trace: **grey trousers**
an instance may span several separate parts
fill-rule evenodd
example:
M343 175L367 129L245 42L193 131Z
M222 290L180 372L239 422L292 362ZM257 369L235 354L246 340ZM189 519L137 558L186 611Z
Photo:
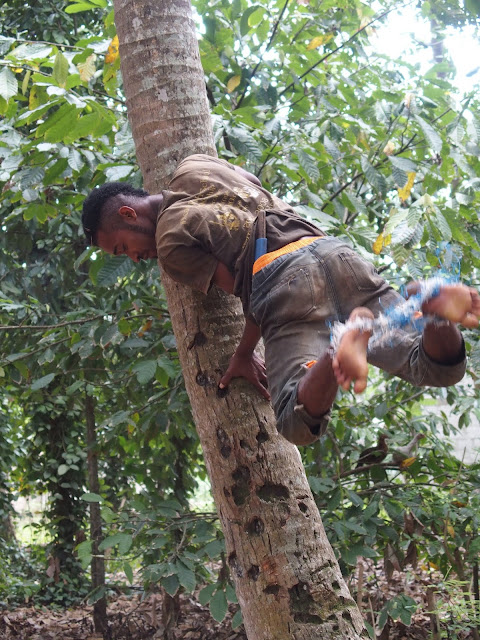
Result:
M251 303L251 313L261 329L265 347L265 356L268 381L279 432L290 442L300 445L311 444L325 432L330 418L329 412L320 418L310 416L297 401L297 385L306 372L306 363L318 359L330 346L330 323L337 321L345 322L353 309L360 306L368 307L376 315L403 300L376 271L372 264L365 260L341 240L329 236L320 238L309 245L276 259L253 276ZM457 364L449 366L433 362L423 350L421 334L413 329L397 329L386 343L368 352L368 362L417 386L448 386L456 383L464 376L466 366L465 357Z

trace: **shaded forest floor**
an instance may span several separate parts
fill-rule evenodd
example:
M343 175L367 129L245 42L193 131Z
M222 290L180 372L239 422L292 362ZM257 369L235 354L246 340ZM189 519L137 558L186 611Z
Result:
M391 580L386 582L382 566L370 564L365 566L364 584L362 589L361 608L367 620L371 623L370 611L379 611L386 600L401 594L414 598L418 606L409 627L390 618L382 634L377 636L381 640L426 640L432 638L431 623L426 599L427 587L437 583L439 576L421 569L410 572L395 572ZM0 612L0 639L5 640L101 640L101 636L94 633L92 618L93 607L85 605L63 611L27 606L8 611ZM160 594L154 594L143 601L137 596L119 595L108 600L108 617L111 640L158 640L164 638L161 616L162 603ZM180 598L180 615L170 640L247 640L243 627L233 630L230 622L238 606L232 605L224 621L220 624L213 619L207 607L201 606L194 597L183 594ZM467 629L461 630L451 617L452 626L442 622L442 638L466 639L471 637ZM350 586L353 596L357 597L357 574L351 581ZM449 596L437 596L439 603L448 609Z

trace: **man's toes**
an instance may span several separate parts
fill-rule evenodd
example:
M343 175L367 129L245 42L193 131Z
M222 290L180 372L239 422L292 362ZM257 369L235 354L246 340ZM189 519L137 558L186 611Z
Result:
M461 322L462 325L467 328L474 328L478 326L479 322L479 320L477 316L473 313L469 312L467 312Z
M367 385L367 381L365 378L361 378L356 380L354 386L354 392L357 393L361 393L366 390Z

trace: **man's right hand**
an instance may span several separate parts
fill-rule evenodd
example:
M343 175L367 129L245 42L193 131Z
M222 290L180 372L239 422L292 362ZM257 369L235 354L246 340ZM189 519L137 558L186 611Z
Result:
M254 352L247 354L239 353L237 349L230 360L229 367L221 379L219 385L220 390L228 387L232 379L238 377L244 378L254 385L261 394L266 400L270 400L270 395L267 388L267 379L264 361Z

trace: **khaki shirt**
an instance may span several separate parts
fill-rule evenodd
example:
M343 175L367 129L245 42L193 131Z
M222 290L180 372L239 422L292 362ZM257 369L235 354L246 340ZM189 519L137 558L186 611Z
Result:
M244 309L248 313L257 218L260 211L267 211L266 220L268 251L273 251L304 236L325 235L313 225L296 214L293 208L261 187L254 184L238 172L228 162L206 155L193 155L182 161L177 168L167 190L163 192L164 198L157 220L156 239L158 259L161 266L172 279L205 293L209 290L218 262L225 264L234 279L234 294L241 297Z

